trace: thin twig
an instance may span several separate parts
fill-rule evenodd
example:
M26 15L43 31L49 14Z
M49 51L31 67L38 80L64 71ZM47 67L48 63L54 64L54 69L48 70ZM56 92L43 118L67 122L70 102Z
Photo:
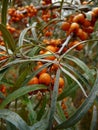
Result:
M64 48L64 47L68 45L69 42L73 35L73 33L71 33L67 38L65 42L63 43L61 48L59 49L58 54L60 54Z
M81 5L81 7L76 6L72 5L64 5L63 4L62 9L71 10L76 10L76 7L78 10L85 11L89 11L91 9L87 6ZM40 10L53 9L60 8L61 5L51 5L53 6L49 5L45 5L43 6L38 6L34 7L38 10Z

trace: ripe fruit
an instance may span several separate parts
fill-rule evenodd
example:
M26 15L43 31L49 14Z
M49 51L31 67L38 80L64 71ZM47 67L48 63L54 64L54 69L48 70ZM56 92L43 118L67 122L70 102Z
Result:
M39 84L39 81L37 77L33 77L28 83L28 85Z
M71 24L69 31L69 34L73 32L76 33L77 32L79 28L79 24L74 22Z
M54 60L55 58L54 54L53 56L51 52L47 51L43 54L49 54L50 56L45 57L45 59L50 60Z
M42 84L49 85L51 81L51 78L49 74L47 73L42 73L39 77L39 83Z
M79 43L80 42L76 40L76 41L71 42L70 48L71 47L75 45L76 45L78 46L75 47L75 49L79 51L83 49L84 46L82 45L84 44L79 44ZM77 44L78 44L80 45L78 45Z
M65 83L63 78L61 76L59 79L59 88L63 88ZM54 83L56 79L54 78L53 84Z
M92 10L96 17L98 16L98 7L94 7L96 8L92 8L94 9Z
M85 19L85 16L81 13L77 15L73 18L73 22L79 23L83 23Z
M83 49L84 45L83 47L83 44L80 44L78 43L80 42L78 41L74 41L74 45L79 44L80 45L76 46L75 49L79 51Z
M84 28L84 31L88 33L89 34L93 32L94 31L94 27L90 26L86 28Z
M82 25L85 27L87 27L91 25L91 22L87 19L85 19Z
M61 26L61 29L65 31L68 31L70 27L70 23L68 22L63 22Z
M87 33L82 30L84 29L79 28L76 34L81 40L87 40L88 38L88 34Z
M45 48L48 50L53 52L57 52L55 51L57 50L55 46L50 45Z
M38 74L39 75L43 73L47 72L47 68L43 68ZM35 67L35 71L36 70L40 69L43 65L44 64L39 64Z
M64 80L61 76L59 79L59 87L62 87L60 88L64 87Z
M52 36L52 31L47 31L47 33L46 31L44 35L47 37Z
M51 39L50 42L51 45L57 46L61 44L61 39Z

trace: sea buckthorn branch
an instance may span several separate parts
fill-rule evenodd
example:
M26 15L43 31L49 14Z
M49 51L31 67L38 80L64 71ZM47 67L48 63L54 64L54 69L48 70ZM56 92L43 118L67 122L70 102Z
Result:
M90 7L83 5L81 5L81 7L76 6L72 5L64 5L63 4L62 9L71 10L76 10L77 7L78 10L85 11L89 11L90 9ZM45 6L41 5L43 6L36 6L36 9L39 10L53 9L60 8L61 5L51 5L53 6L49 5L43 5Z
M73 35L73 33L71 33L67 38L65 42L63 43L61 48L59 49L58 54L60 54L64 48L66 46L67 46Z

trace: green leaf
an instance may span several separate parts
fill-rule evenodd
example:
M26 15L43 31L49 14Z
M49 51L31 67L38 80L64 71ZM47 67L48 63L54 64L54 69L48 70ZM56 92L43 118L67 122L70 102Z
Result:
M29 27L24 29L20 34L18 43L19 47L23 46L23 44L24 38L27 32L32 26Z
M37 22L34 22L32 25L31 31L32 31L33 38L36 40L37 40L36 28L35 28L37 24Z
M65 58L69 60L74 62L76 64L85 72L86 76L87 78L88 76L88 80L89 78L92 82L93 84L94 80L94 74L93 76L92 72L85 63L78 58L70 55L67 55Z
M27 31L31 29L31 30L35 30L36 23L35 21L32 25L32 26L29 27L24 29L21 33L19 39L18 43L19 47L22 47L23 46L24 38L27 32ZM36 40L36 35L34 31L33 34L33 35ZM22 48L20 51L22 52Z
M28 75L32 67L32 65L27 65L27 66L23 72L21 73L20 74L17 79L14 86L15 88L19 88L25 80L27 75Z
M46 96L44 96L43 99L42 107L41 108L37 113L37 120L39 121L42 117L45 111L45 109L47 101Z
M1 19L1 23L5 25L6 25L7 19L7 12L8 4L8 0L2 0L2 8Z
M35 76L41 71L45 68L47 68L50 64L51 66L51 63L47 63L45 64L37 70L33 72L30 76L27 77L29 78L26 78L22 85L23 86L29 82L29 80Z
M1 81L8 69L6 68L0 71L0 83Z
M91 123L90 130L96 130L97 126L97 121L98 117L97 119L98 116L97 109L95 105L93 107L93 113Z
M12 93L6 97L6 99L0 104L0 108L3 108L9 103L17 98L19 98L19 97L24 95L32 91L43 89L47 89L47 87L43 85L37 85L39 84L35 85L34 85L22 87Z
M1 72L3 69L4 69L17 64L29 62L29 63L35 61L37 61L48 62L49 64L56 63L56 61L47 60L38 58L38 59L35 57L33 58L23 60L18 58L19 59L15 59L15 60L10 62L3 66L4 67L0 69Z
M35 112L32 104L30 100L28 98L27 101L28 99L27 104L28 115L30 122L30 124L34 124L36 121L37 116L36 112Z
M7 130L17 130L16 126L11 123L7 121L6 122L6 126Z
M49 122L48 129L46 130L51 130L53 120L55 111L56 109L56 105L58 93L59 81L60 73L60 69L58 69L56 73L56 79L54 85L54 87L51 99L51 105L49 117Z
M36 123L32 126L31 125L30 130L46 130L48 122L47 119L44 119Z
M68 86L68 88L66 89L59 95L57 100L59 101L63 99L68 96L69 96L73 93L78 89L78 85L74 84L70 85L73 87Z
M88 11L89 12L85 13L86 17L87 20L91 21L92 19L92 13Z
M72 73L68 71L64 68L60 66L61 70L67 75L75 81L79 86L86 98L87 96L87 95L83 87L76 77L72 74L70 74ZM62 63L62 65L63 65L63 64Z
M70 71L75 75L76 75L78 80L80 81L80 80L85 84L88 89L89 91L90 89L90 85L88 81L84 76L86 74L81 74L78 70L71 66L66 63L67 64L62 63L64 67L68 69Z
M8 121L18 128L20 130L30 130L29 126L28 126L24 120L17 114L16 113L6 109L2 109L4 110L0 110L0 118L2 118L6 120L7 121Z
M83 117L92 105L93 104L96 97L96 95L98 91L98 71L97 74L96 80L92 89L90 93L84 102L80 107L81 108L77 108L79 109L67 120L63 122L54 129L58 129L69 128L73 126L77 123L78 123L81 118Z
M4 94L0 91L0 99L5 99L5 98Z
M97 20L94 26L94 32L98 30L98 20Z
M3 24L0 24L0 31L2 32L4 40L6 44L7 47L7 44L9 48L14 52L15 50L15 42L11 34L10 33Z
M32 57L36 54L38 54L39 50L39 48L40 47L36 46L34 47L29 51L28 56Z
M61 107L61 104L57 103L57 112L59 116L59 119L60 117L63 122L66 118L64 114L64 112Z

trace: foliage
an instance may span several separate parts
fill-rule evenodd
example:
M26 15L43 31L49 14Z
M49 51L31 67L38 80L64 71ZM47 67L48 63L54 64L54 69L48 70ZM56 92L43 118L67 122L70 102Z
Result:
M78 0L72 1L63 0L55 2L50 0L28 1L11 0L11 1L6 0L2 0L0 10L1 8L0 29L0 129L3 130L57 130L61 129L64 130L81 130L81 125L84 117L85 118L87 113L90 113L90 119L85 121L84 128L89 121L90 125L86 129L94 130L98 130L97 122L98 100L98 63L98 50L97 52L98 44L97 34L98 30L98 9L96 1L82 1Z

